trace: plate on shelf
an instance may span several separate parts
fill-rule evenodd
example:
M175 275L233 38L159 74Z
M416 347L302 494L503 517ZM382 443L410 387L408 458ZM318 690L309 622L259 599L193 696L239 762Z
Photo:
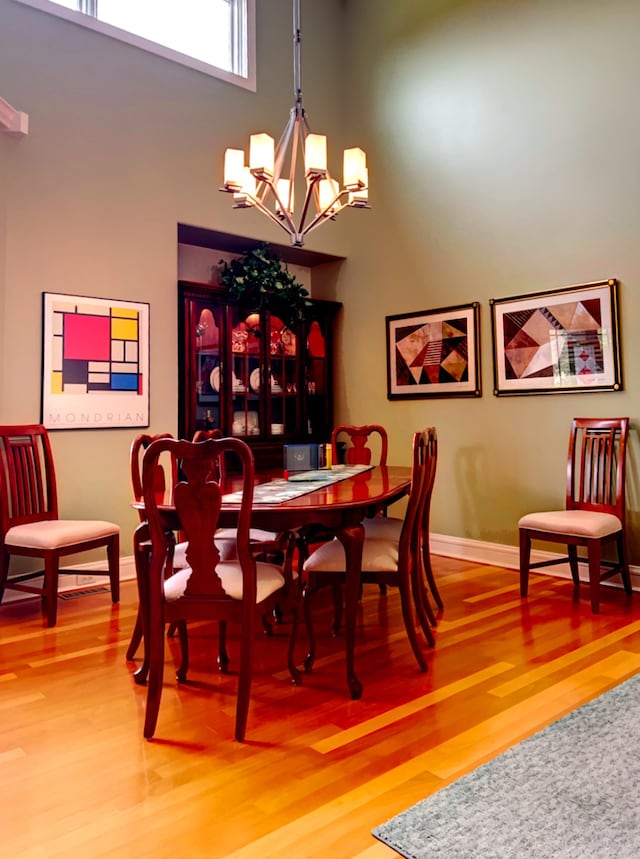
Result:
M260 388L260 368L258 367L251 372L249 379L249 383L251 388L254 392L259 392Z
M210 384L214 391L219 392L220 388L220 367L218 366L213 369L210 374Z

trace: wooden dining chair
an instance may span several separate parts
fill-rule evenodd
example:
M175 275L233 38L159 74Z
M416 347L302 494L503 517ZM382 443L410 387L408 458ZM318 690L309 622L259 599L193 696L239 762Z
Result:
M379 425L336 425L331 434L332 460L334 465L342 464L355 465L386 465L388 452L388 436L385 429ZM297 536L299 570L301 570L312 546L331 540L334 534L323 527L311 524L300 529ZM338 590L334 590L334 594L336 623L339 627L341 611L341 603ZM387 512L383 509L371 509L370 516L379 515ZM380 583L380 591L385 594L386 586ZM377 451L377 459L373 456Z
M131 484L134 502L143 501L142 472L142 457L152 442L161 438L172 438L171 433L155 434L142 433L135 437L131 443L129 460ZM154 477L155 492L159 503L172 501L173 488L178 480L178 465L175 459L168 455L158 462ZM150 551L150 544L148 530L145 526L146 516L144 509L137 509L141 526L134 532L134 557L141 552ZM131 638L126 653L126 660L133 660L143 638L143 626L140 606L139 606ZM185 544L178 543L174 548L173 569L186 567ZM142 670L138 675L137 680L146 679L146 671ZM176 629L170 629L169 634L173 635Z
M607 419L574 418L571 428L566 475L566 506L564 510L530 513L519 519L520 569L520 590L522 598L528 595L529 570L568 561L575 589L579 586L579 561L588 562L591 609L594 614L599 612L600 582L620 572L626 594L630 596L632 592L626 545L625 476L629 418ZM530 563L531 540L565 544L569 555L559 559ZM616 544L617 561L602 560L602 549L609 544ZM587 558L578 557L579 548L587 551Z
M106 547L110 582L112 602L119 602L119 526L104 520L62 519L59 515L55 467L48 432L42 424L0 426L0 535L2 539L2 564L0 570L0 602L6 588L39 595L43 598L48 627L55 626L57 617L57 602L59 573L78 574L76 570L60 570L60 558L99 548ZM10 559L13 555L40 558L44 561L44 571L25 573L9 578ZM44 576L42 587L24 582ZM100 571L92 570L92 574L103 575Z
M337 464L341 461L350 465L367 465L372 464L374 453L374 446L378 449L377 464L386 466L388 451L388 438L386 430L381 425L339 425L333 428L331 439L333 462Z
M423 498L420 503L420 553L422 561L422 575L416 577L416 603L419 611L424 611L432 626L436 626L437 621L430 603L430 596L432 596L439 610L444 610L444 604L435 579L431 562L430 543L430 525L431 503L438 461L438 440L435 428L427 428L425 443L427 447L425 468L426 474L423 486ZM367 540L378 539L391 540L400 538L404 520L396 517L376 517L365 519L363 523Z
M288 667L293 681L299 684L301 677L294 660L294 648L298 617L298 590L292 578L292 552L288 551L283 566L257 561L252 552L250 533L255 473L253 455L248 445L240 439L226 438L194 442L164 438L153 441L143 457L143 495L152 553L139 558L138 575L145 583L145 633L149 648L149 671L144 729L144 737L152 738L156 730L163 685L165 623L214 620L238 624L240 628L240 655L235 727L235 737L241 742L245 736L249 705L257 621L278 602L291 608L292 621L288 652ZM236 560L222 561L215 542L224 489L216 479L223 457L232 453L241 468L239 476L242 492L237 525ZM167 522L168 513L159 506L155 486L155 472L159 458L166 450L180 462L181 477L174 489L174 520ZM178 525L185 538L188 568L171 572L172 554L170 550ZM187 682L188 648L181 639L182 653L176 679Z
M429 502L435 473L433 464L436 448L432 442L435 438L435 430L431 428L414 434L412 441L412 462L411 485L405 514L399 535L390 528L387 537L380 535L370 538L365 529L361 569L362 582L381 583L397 587L400 594L403 620L409 642L421 670L427 671L427 663L416 631L416 615L428 645L433 646L434 640L430 621L425 612L421 594L422 558L422 515L425 504ZM312 601L316 592L324 585L345 584L345 553L342 544L335 538L310 554L303 567L303 607L310 643L309 653L305 660L306 670L311 670L315 657L315 636L312 619Z

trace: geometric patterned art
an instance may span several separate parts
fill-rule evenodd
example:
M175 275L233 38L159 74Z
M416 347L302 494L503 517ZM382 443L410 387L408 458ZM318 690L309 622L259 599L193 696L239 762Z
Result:
M505 313L503 319L503 346L506 360L505 373L507 379L537 378L584 375L600 373L604 371L604 359L602 345L601 300L585 300L509 313Z
M433 323L429 322L397 328L395 332L396 370L396 383L406 385L436 384L444 382L460 382L468 380L468 353L467 320L463 318Z
M45 425L55 428L70 428L100 426L148 426L148 304L44 293L44 340L43 412Z
M479 305L475 303L470 305L386 317L387 327L388 399L443 396L480 396L478 335Z
M494 356L494 394L555 393L622 389L617 308L617 280L610 279L546 292L542 292L491 301Z

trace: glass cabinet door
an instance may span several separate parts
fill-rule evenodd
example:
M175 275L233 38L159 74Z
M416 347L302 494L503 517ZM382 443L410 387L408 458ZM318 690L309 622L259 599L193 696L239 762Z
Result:
M265 411L262 402L261 391L263 383L263 326L261 318L257 313L243 314L235 306L230 309L231 329L231 359L230 376L228 380L231 403L231 432L232 436L247 437L263 436L266 430Z
M300 408L299 388L300 384L299 337L296 331L284 325L281 319L273 315L269 318L269 354L268 358L269 374L269 394L267 402L271 436L276 437L282 436L291 438L299 432Z
M331 430L330 421L331 402L329 397L330 391L330 381L328 373L328 358L327 327L330 323L328 319L323 320L315 319L308 324L307 335L305 373L307 432L310 438L324 441Z
M222 309L212 302L201 299L192 298L187 301L185 320L190 336L189 341L192 345L187 361L188 395L184 407L190 413L188 422L196 429L211 429L224 426L224 416L222 406Z

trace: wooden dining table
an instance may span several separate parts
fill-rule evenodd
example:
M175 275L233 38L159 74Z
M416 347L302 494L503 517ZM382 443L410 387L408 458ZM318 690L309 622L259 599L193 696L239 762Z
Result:
M363 520L377 509L393 504L408 493L411 480L411 468L402 466L377 466L329 485L321 484L292 499L266 503L255 496L252 510L251 527L278 532L297 529L311 525L318 525L334 534L345 549L345 607L346 675L348 690L352 699L360 699L363 688L355 672L355 649L357 610L360 596L360 584L364 534ZM221 527L232 527L237 523L238 504L223 501L220 518ZM166 518L167 529L179 530L180 526L172 505L162 505L160 509ZM256 473L256 485L268 483L278 476L272 472ZM225 480L225 494L233 494L235 487L232 475ZM143 502L134 502L133 507L140 510L144 507Z

